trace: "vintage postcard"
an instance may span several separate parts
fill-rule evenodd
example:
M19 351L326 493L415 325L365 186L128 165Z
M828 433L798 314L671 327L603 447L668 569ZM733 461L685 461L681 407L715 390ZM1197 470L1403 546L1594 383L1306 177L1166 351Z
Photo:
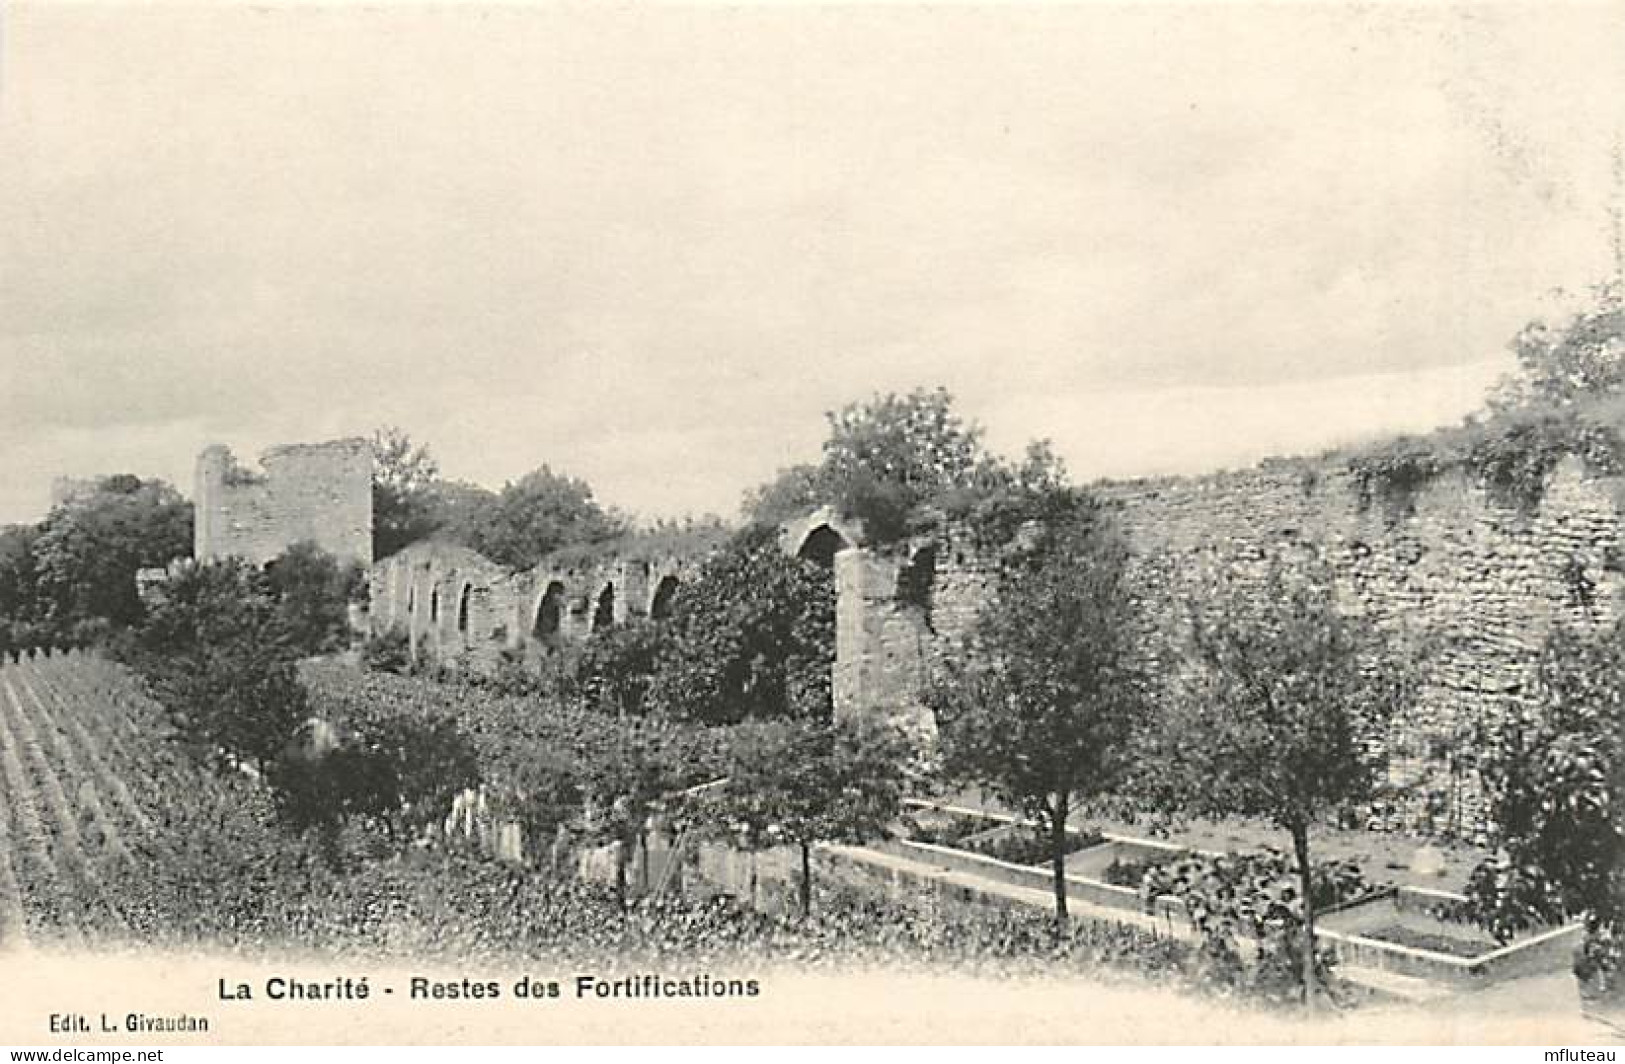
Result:
M59 1054L117 1046L894 1043L1596 1046L1625 1035L1625 14L1618 4L1362 3L788 4L13 3L0 10L0 1042Z

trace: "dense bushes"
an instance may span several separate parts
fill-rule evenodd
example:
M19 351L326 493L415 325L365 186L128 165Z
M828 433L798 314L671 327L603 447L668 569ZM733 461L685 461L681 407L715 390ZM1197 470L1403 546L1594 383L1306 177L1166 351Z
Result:
M118 646L122 658L144 676L181 740L196 756L222 769L250 767L270 785L282 820L296 830L318 829L326 855L336 857L335 834L349 818L371 819L392 830L413 829L442 814L452 795L480 779L472 746L450 717L394 718L371 706L336 729L327 721L312 721L308 696L296 670L299 659L345 646L351 638L348 607L360 590L359 572L307 544L297 545L261 571L235 559L173 567L140 624Z
M304 695L293 666L298 650L287 628L285 618L264 574L238 561L178 566L141 624L121 647L123 659L147 679L183 740L205 759L225 765L246 764L262 769L279 754L307 713Z
M736 723L743 720L782 717L827 720L832 712L830 683L834 656L834 590L832 574L826 567L785 555L773 529L753 528L740 533L709 558L698 577L677 590L666 627L668 643L660 649L649 687L649 701L673 717L710 723Z
M663 795L718 778L727 737L719 730L673 722L657 717L616 717L572 701L542 701L534 697L503 694L481 685L437 682L374 672L359 673L333 661L308 662L302 669L316 712L341 729L370 730L367 722L382 718L399 730L441 720L454 721L457 732L468 736L489 803L502 817L520 822L534 849L563 827L580 839L631 843L644 828L650 810Z

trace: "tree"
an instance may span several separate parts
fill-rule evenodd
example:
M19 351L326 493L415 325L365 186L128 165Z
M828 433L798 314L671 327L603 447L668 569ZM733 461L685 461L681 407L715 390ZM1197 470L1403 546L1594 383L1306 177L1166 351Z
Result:
M441 524L432 491L438 476L438 464L425 445L415 444L405 432L395 427L382 427L372 437L373 463L372 501L373 505L373 555L382 558L432 533Z
M126 648L126 657L154 686L158 699L186 740L220 765L252 764L262 771L284 748L308 713L305 693L294 668L299 649L289 635L279 604L264 574L235 559L179 567L162 586L160 596Z
M482 486L463 481L436 480L428 489L426 503L433 516L433 528L438 534L473 549L479 529L498 500L497 494Z
M818 720L762 720L745 722L730 730L725 769L728 779L712 800L714 816L734 842L751 851L786 845L796 846L799 856L799 897L802 916L810 916L812 897L811 848L821 842L863 843L882 834L898 813L908 746L899 734L880 726L855 723L841 726Z
M436 714L414 716L385 712L370 714L329 749L304 748L285 751L271 767L270 778L277 791L279 812L296 828L322 831L331 854L336 828L353 816L379 819L391 833L421 828L445 812L455 795L480 783L477 752L454 718Z
M985 448L981 426L963 421L953 409L953 398L944 388L918 388L904 395L882 394L826 414L830 429L819 464L793 466L747 496L744 509L751 522L773 526L827 502L862 522L869 541L883 544L903 538L927 506L961 493L993 490L1017 480L1018 472Z
M697 769L703 777L705 759L692 732L657 717L630 718L625 726L600 730L578 737L572 785L579 790L584 806L583 826L589 835L617 844L615 876L616 896L624 908L628 893L627 877L630 855L643 851L651 815L679 790L691 784Z
M34 551L39 529L31 525L13 525L0 531L0 659L12 651L35 645L38 627L44 614L39 597L38 576Z
M829 569L785 554L773 529L754 527L741 532L709 559L695 580L678 588L666 626L670 634L649 689L649 701L677 718L721 724L756 718L785 716L828 719L832 711L830 680L834 654L834 586Z
M997 591L976 621L967 655L947 665L925 694L939 724L944 770L948 775L984 786L1042 826L1049 836L1057 926L1067 921L1065 870L1067 821L1079 803L1110 792L1124 779L1134 722L1143 712L1142 688L1133 652L1137 620L1127 576L1128 549L1103 510L1085 496L1064 492L1047 502L1054 515L1049 521L1029 526L1007 550Z
M491 559L516 569L529 568L557 549L571 545L600 543L625 533L626 523L598 505L587 482L555 473L545 466L505 485L493 503L483 509L468 533L468 545Z
M817 464L802 463L780 470L773 480L747 491L741 506L742 513L750 523L771 527L799 517L831 500L823 467Z
M1575 914L1585 914L1587 939L1574 969L1587 996L1619 1002L1625 988L1625 796L1625 624L1585 635L1561 627L1550 634L1539 658L1530 710L1512 715L1493 728L1479 767L1500 837L1501 852L1474 871L1470 891L1479 919L1502 941L1534 924L1556 922Z
M1156 734L1151 779L1163 783L1162 800L1195 816L1263 817L1290 834L1300 887L1292 904L1301 911L1303 999L1308 1005L1316 995L1313 883L1310 831L1335 812L1373 798L1383 764L1376 750L1389 720L1409 696L1413 673L1366 620L1337 611L1329 573L1311 559L1296 572L1273 560L1260 579L1250 582L1235 572L1214 576L1209 597L1195 605L1191 619L1188 668L1177 684Z
M347 646L353 634L349 619L349 608L352 603L366 600L366 578L359 566L353 563L342 563L309 540L291 545L267 567L268 587L278 602L282 625L294 650L304 655L328 653Z
M614 627L593 633L570 665L574 676L574 686L590 708L617 716L643 716L650 708L650 692L663 659L670 651L671 640L668 627L657 623Z
M1511 344L1520 366L1520 375L1502 384L1491 404L1502 409L1535 403L1566 407L1590 399L1625 392L1625 288L1617 281L1596 288L1589 305L1556 322L1537 320L1523 327Z
M191 553L193 506L165 482L121 475L102 478L93 490L54 508L39 526L31 546L36 585L36 606L59 639L76 642L75 631L98 624L120 627L134 623L143 613L134 578L138 569L164 566Z

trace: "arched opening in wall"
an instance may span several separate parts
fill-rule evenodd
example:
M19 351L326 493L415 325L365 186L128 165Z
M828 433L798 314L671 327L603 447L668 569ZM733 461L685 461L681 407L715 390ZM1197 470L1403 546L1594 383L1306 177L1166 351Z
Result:
M680 584L678 580L674 575L667 574L658 582L650 604L649 613L650 619L659 620L670 616L673 600Z
M564 605L565 587L560 581L553 581L548 584L543 594L538 600L533 619L532 632L537 639L546 642L555 641L560 633Z
M597 598L591 622L591 631L595 632L606 630L614 624L615 591L613 583L605 585Z
M927 545L915 551L898 573L895 595L899 603L918 610L928 631L935 631L933 615L936 550L935 545Z
M457 632L466 634L469 629L469 622L470 602L473 585L465 583L462 588L459 597L457 615Z
M832 569L835 554L841 550L851 546L847 539L827 524L823 524L808 532L797 551L797 557Z

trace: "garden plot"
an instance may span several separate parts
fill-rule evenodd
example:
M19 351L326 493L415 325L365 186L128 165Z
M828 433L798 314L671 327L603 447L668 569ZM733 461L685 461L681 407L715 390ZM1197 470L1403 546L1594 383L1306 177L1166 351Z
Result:
M940 806L913 799L905 825L906 837L879 844L875 848L942 868L981 876L996 882L1048 892L1054 890L1053 873L1048 860L1048 840L1037 827L1010 816L954 806ZM1149 908L1137 884L1146 867L1191 852L1170 844L1069 828L1065 883L1068 899L1132 914L1152 913L1182 923L1182 906L1175 899L1161 898ZM1108 873L1123 882L1108 881Z
M1386 886L1318 914L1316 935L1335 952L1347 976L1375 985L1390 976L1450 988L1484 986L1527 975L1563 971L1569 964L1582 932L1578 924L1532 932L1503 945L1472 924L1452 916L1465 900L1461 895L1420 887ZM954 827L931 835L935 841L900 839L879 847L895 854L1000 883L1046 891L1054 889L1043 847L1027 854L1009 840L1034 836L1034 829L1012 817L957 806L921 806L911 809L910 819ZM1096 906L1108 920L1112 910L1141 917L1149 911L1166 931L1184 938L1194 935L1181 900L1165 895L1148 904L1140 885L1147 870L1195 854L1215 856L1214 852L1123 835L1078 834L1081 843L1067 855L1065 884L1069 899ZM995 847L1030 859L1012 862L989 854Z
M1467 899L1453 893L1408 887L1394 887L1353 904L1319 915L1318 936L1335 951L1344 968L1368 970L1458 987L1483 986L1513 978L1566 969L1581 939L1582 927L1578 922L1558 927L1537 929L1502 945L1481 929L1452 915Z

